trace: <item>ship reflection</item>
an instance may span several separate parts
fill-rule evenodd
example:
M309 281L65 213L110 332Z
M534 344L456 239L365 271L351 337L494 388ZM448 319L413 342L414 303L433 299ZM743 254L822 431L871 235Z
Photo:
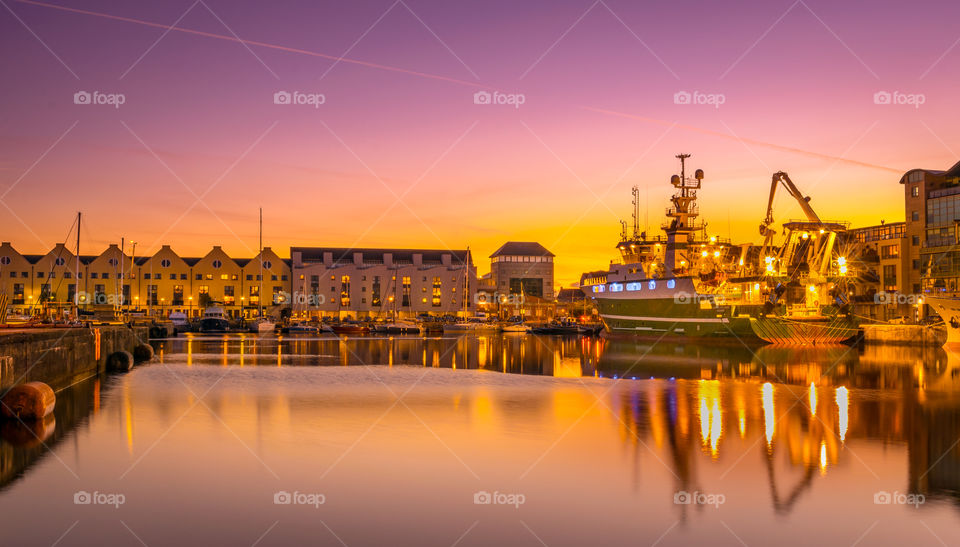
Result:
M659 345L654 349L639 342L597 341L602 347L597 369L603 376L655 378L651 382L631 383L619 396L619 416L626 438L666 454L680 490L695 491L703 476L725 476L733 462L717 463L726 448L734 460L747 459L742 451L760 451L774 511L788 513L819 476L827 476L844 458L854 465L866 465L849 445L869 443L900 444L908 448L908 490L932 498L948 498L960 503L960 406L958 381L960 360L939 348L835 347L808 349L766 347L756 350L684 345Z

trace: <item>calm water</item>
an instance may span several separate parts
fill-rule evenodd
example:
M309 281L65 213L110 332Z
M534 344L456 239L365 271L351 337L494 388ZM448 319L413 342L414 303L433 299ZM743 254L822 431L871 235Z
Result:
M822 348L814 350L678 345L531 336L301 338L230 337L185 337L158 342L158 360L127 373L81 383L59 392L55 423L37 425L32 432L5 424L0 443L1 545L458 545L855 545L959 545L960 537L960 362L940 349Z

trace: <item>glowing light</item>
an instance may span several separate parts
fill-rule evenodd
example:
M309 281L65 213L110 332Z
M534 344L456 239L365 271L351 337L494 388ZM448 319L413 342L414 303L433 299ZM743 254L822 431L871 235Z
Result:
M817 290L815 286L814 285L810 285L808 288L810 292L814 292L814 294Z
M720 254L719 250L714 252L714 257L717 258L719 258Z
M809 392L809 402L811 410L811 415L816 417L817 405L817 392L815 384L811 381Z
M741 439L745 437L746 429L745 430L746 422L746 410L742 408L738 410L739 432Z
M717 237L715 236L711 236L710 238L710 242L713 243L715 243L717 239Z
M821 475L825 475L827 467L827 449L825 444L822 440L820 448L820 455L819 462Z
M808 239L809 238L809 234L806 232L805 231L802 235L803 240L804 239Z
M845 387L837 387L835 396L839 411L839 433L841 441L845 441L845 437L848 429L848 412L849 408L848 391Z
M702 253L701 253L703 257L707 257L708 256L708 252L706 251L702 251Z
M766 437L768 448L771 443L775 432L774 395L774 389L772 384L768 382L763 384L762 389L762 397Z

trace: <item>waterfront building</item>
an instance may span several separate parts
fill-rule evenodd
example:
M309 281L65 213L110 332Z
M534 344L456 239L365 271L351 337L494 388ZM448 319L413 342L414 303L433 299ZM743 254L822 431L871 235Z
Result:
M905 235L907 239L909 267L904 276L904 281L901 285L905 291L909 289L914 294L928 294L958 296L958 281L960 277L960 206L960 161L946 170L912 169L901 176L900 183L904 186L906 223Z
M492 291L488 298L497 305L499 314L508 316L519 315L539 318L553 315L556 300L554 286L554 254L537 242L516 242L512 241L504 244L490 255L490 266L489 283L486 288Z
M908 253L909 241L906 235L906 222L896 222L858 228L852 228L843 235L843 246L847 249L856 249L856 256L847 256L858 273L860 282L855 287L860 293L852 296L851 300L858 314L881 320L889 320L902 317L913 317L916 309L909 289L903 289L907 273L911 266Z
M263 280L258 257L241 259L229 257L218 245L203 257L181 257L167 244L150 256L138 257L127 254L114 244L97 256L81 255L79 259L62 244L58 244L46 255L22 255L6 241L0 245L0 292L8 295L10 308L14 313L30 315L40 313L41 309L72 307L79 280L78 303L83 310L106 305L128 311L142 311L152 316L165 317L171 312L182 312L195 317L200 315L204 307L212 302L222 304L230 318L255 317L260 304L260 287L262 282L265 298L263 304L269 313L278 313L287 300L291 285L290 264L267 247L263 249Z
M293 278L291 307L293 316L300 318L409 318L424 314L433 316L473 314L476 308L473 296L477 286L476 270L470 250L383 249L316 247L293 247L290 252Z

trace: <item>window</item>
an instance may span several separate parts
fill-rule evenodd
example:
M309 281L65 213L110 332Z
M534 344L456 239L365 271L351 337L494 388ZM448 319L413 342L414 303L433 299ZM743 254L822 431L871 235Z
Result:
M182 280L186 280L188 279L187 274L183 273L180 274L180 279Z
M13 291L12 304L17 305L24 305L24 284L20 283L14 283L13 287Z
M199 274L199 273L195 275L195 279L198 280L198 281L203 279L203 278L202 274Z
M263 268L268 270L272 268L272 264L271 261L267 260L262 263L262 266Z
M8 256L2 256L4 257L0 257L0 265L9 265L11 261L10 257Z
M912 269L917 270L921 269L920 268L920 260L918 259L914 259L912 262Z
M667 281L667 288L671 289L675 288L675 280L673 279Z
M248 281L252 281L253 279L253 275L251 274L247 274L246 276L246 280Z
M609 291L612 292L622 292L623 290L623 284L619 283L611 283L609 286Z
M211 264L212 264L213 268L218 269L222 267L222 261L218 260L220 259L217 259L213 260Z
M168 259L162 259L160 262L161 267L166 268L170 266L171 265L171 261Z
M908 177L908 182L919 182L923 180L923 172L918 170L911 173Z
M170 280L175 280L177 279L177 275L175 273L172 273L168 275Z
M912 211L911 216L911 220L914 221L919 221L919 212L917 211Z
M259 305L260 301L260 290L258 285L254 285L249 287L249 300L251 305Z
M158 305L158 289L157 285L151 285L153 284L147 286L147 300L148 304L153 306ZM97 287L104 287L101 285L97 285Z
M648 288L652 290L656 288L656 281L654 280L650 280L648 284Z
M918 185L914 185L911 189L911 196L914 197L919 197L919 187Z
M378 307L382 305L381 297L380 295L381 289L381 285L380 276L374 276L373 284L371 289L372 293L371 301L372 305Z
M440 277L434 277L433 280L432 294L432 298L431 302L433 307L437 307L441 306L441 287L442 283Z
M55 264L58 266L62 266L65 264L65 260L63 257L59 257L55 259Z
M897 291L897 282L896 265L888 265L883 267L883 283L885 291Z
M223 296L224 305L234 305L235 301L235 297L234 286L226 285L224 288L224 298Z
M183 299L184 290L183 289L183 285L174 285L173 290L172 305L183 305L184 300Z
M642 283L637 282L633 282L631 283L627 283L626 286L626 290L629 291L640 291L642 288Z
M896 258L900 257L900 247L897 243L892 245L885 245L881 247L881 258L885 259Z
M223 280L227 280L229 279L229 275L227 274L221 274L220 279Z
M920 237L916 235L912 236L912 244L915 246L919 246L920 244Z
M350 306L350 276L346 275L341 277L340 300L340 305L346 307Z
M401 305L406 307L410 306L410 301L411 279L409 276L404 276L402 279L402 298Z

